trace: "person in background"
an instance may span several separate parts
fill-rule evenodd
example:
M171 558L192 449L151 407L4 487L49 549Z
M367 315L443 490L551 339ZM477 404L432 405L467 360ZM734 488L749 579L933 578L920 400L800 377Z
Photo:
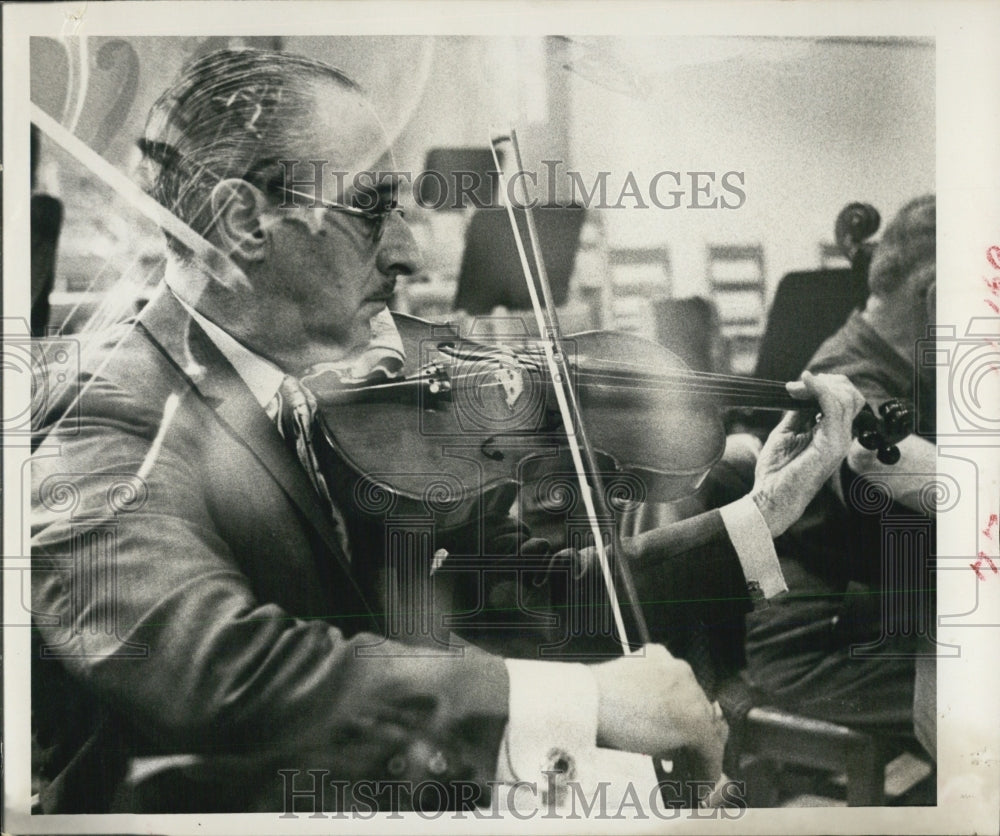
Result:
M288 773L324 769L322 780L342 781L349 800L330 794L329 803L348 806L361 781L386 781L374 802L383 809L489 803L492 780L546 783L546 764L573 764L580 782L604 777L589 757L600 749L667 756L680 748L694 753L701 777L719 778L726 728L685 663L653 644L643 654L589 665L503 657L467 644L460 653L428 653L427 645L386 638L387 606L408 578L396 576L383 542L345 509L318 461L314 398L302 381L324 372L355 380L400 369L403 347L386 306L398 277L415 271L420 256L397 202L395 167L385 131L356 83L332 66L282 52L224 49L193 62L154 104L142 142L154 197L231 259L244 279L224 282L171 236L165 282L138 316L99 338L83 361L78 396L49 403L33 465L33 598L38 644L48 648L32 665L39 738L47 748L41 804L45 813L281 810ZM844 456L862 396L840 375L808 375L789 388L796 397L817 399L824 415L819 425L789 416L762 450L752 494L718 511L636 538L640 550L664 556L645 585L749 610L749 583L773 596L784 588L771 540L791 524ZM480 521L487 554L528 548L523 537L492 513ZM80 550L81 524L115 523L115 553ZM432 779L447 789L444 797L415 799L393 789L392 781ZM62 414L74 415L74 433L58 434Z
M846 374L873 408L893 397L911 400L919 406L915 432L898 444L901 460L894 466L881 464L872 452L853 442L840 473L822 490L803 515L776 543L790 594L748 617L747 672L753 685L782 706L805 715L838 722L902 741L918 739L932 756L935 751L932 629L935 622L933 576L926 566L934 540L933 491L926 491L936 469L933 367L919 363L916 351L934 319L936 214L933 194L908 201L889 225L875 251L869 274L870 298L820 347L808 365L809 371ZM912 537L894 550L883 548L883 522L895 516L912 519ZM892 504L876 514L862 500L873 487L891 492ZM921 681L915 695L915 671Z

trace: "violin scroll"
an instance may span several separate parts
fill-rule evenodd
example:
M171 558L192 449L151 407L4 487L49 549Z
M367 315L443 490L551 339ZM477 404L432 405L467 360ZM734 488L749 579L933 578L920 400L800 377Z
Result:
M893 399L880 404L878 416L867 404L854 420L854 435L865 449L876 451L876 457L882 464L893 465L899 461L901 454L896 444L912 433L914 422L913 404L901 399Z

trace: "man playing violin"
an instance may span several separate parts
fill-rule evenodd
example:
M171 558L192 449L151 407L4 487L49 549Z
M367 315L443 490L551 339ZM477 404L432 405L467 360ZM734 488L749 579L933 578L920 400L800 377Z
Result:
M579 780L588 780L585 756L596 748L665 756L684 747L695 753L706 778L719 777L726 729L684 662L651 645L643 653L592 665L502 658L469 645L459 654L429 654L426 647L380 638L385 555L367 553L313 465L311 398L300 382L319 366L361 375L399 352L385 308L398 278L418 269L418 249L397 205L396 183L374 173L394 170L388 139L370 105L350 79L325 64L283 53L226 50L195 61L153 106L143 140L153 197L232 259L246 281L222 281L172 237L165 282L137 317L100 336L82 364L74 434L56 432L70 395L51 406L33 468L33 603L42 653L33 664L38 741L47 750L41 804L46 812L281 810L291 788L301 797L315 781L339 782L349 795L360 781L388 781L376 795L379 807L487 803L490 781L546 782L546 763L575 763ZM788 418L772 435L759 458L753 492L738 502L672 528L642 534L642 548L669 555L645 587L661 582L672 594L724 599L730 609L750 609L750 585L771 597L785 588L770 540L790 525L845 455L862 398L844 377L808 374L788 388L796 397L817 399L823 418ZM322 178L311 201L290 199L286 161L318 161L331 172L372 172L365 190L354 176ZM101 556L73 547L82 523L114 526L115 542L105 583L91 582ZM449 789L445 798L413 800L390 782L430 776ZM322 804L349 804L332 790ZM129 485L127 502L110 488Z

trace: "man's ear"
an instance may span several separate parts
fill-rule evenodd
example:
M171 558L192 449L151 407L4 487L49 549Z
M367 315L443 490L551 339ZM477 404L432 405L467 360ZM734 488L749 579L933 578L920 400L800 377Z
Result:
M267 198L258 188L245 180L237 178L228 178L217 183L213 188L210 196L212 216L215 220L213 227L219 240L220 248L231 255L236 255L247 261L258 261L264 257L266 250L266 241L261 222L261 216L267 205Z

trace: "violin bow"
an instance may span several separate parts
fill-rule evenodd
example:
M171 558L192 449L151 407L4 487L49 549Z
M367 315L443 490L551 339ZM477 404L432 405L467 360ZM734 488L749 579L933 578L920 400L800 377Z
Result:
M625 625L607 550L599 523L599 516L612 521L612 533L618 576L625 594L640 644L650 643L648 627L639 603L631 573L622 556L622 545L616 520L608 507L594 452L588 438L564 348L564 341L543 259L529 195L522 179L523 206L536 274L532 271L509 195L507 182L499 159L498 146L510 143L518 171L524 171L516 130L511 128L507 136L490 136L490 146L502 190L503 202L507 212L543 346L545 358L569 444L580 491L585 506L597 557L607 591L620 644L624 655L633 653Z
M598 511L611 522L616 569L629 606L639 643L645 645L651 642L648 626L640 605L631 572L626 560L616 518L610 512L593 449L589 442L563 345L563 339L544 263L528 193L522 178L525 217L537 275L537 285L528 260L510 199L504 201L542 342L546 361L558 403L593 539L623 655L632 655L633 651L625 626L607 551L598 520ZM664 804L671 807L666 776L689 778L693 772L688 753L682 749L673 753L669 763L654 756L651 760ZM518 172L524 169L516 132L512 127L508 136L490 136L490 147L505 199L508 195L507 184L498 155L498 145L510 142Z
M233 287L249 287L249 281L240 269L229 257L172 212L146 193L131 179L38 106L30 103L30 119L41 131L122 198L133 208L192 250L199 263L208 268L214 277Z
M145 192L133 181L85 143L69 129L32 102L30 106L30 120L49 138L138 212L178 239L194 253L195 259L217 279L231 287L248 287L250 280L229 256L193 229L176 215ZM172 424L181 396L173 392L166 401L161 421L152 445L137 473L141 479L147 478L157 458L162 440ZM103 369L134 327L134 322L99 365L95 373L78 388L73 397L73 405L79 403L95 380L99 380ZM188 373L199 373L199 368L192 358ZM59 417L54 428L61 426L64 417ZM71 406L63 415L73 414Z

